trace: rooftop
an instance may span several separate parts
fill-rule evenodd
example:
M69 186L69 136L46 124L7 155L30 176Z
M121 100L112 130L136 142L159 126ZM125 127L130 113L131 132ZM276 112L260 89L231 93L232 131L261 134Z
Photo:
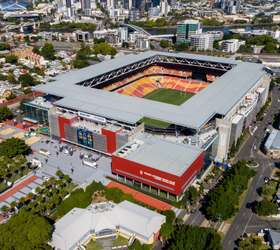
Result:
M124 201L118 204L108 203L91 204L87 209L74 208L58 221L55 224L55 230L52 237L52 245L61 250L71 249L79 244L82 244L85 239L90 233L94 233L97 235L107 230L115 231L118 226L121 230L123 228L129 233L149 239L153 234L158 232L161 226L165 221L165 216L153 211L135 204L128 201Z
M270 134L265 143L265 147L267 151L268 150L280 149L280 131L275 129L273 129Z
M134 141L127 144L115 152L114 155L118 156L137 163L162 171L178 176L180 176L186 171L202 152L202 150L190 145L185 144L181 144L169 141L145 134L140 137Z
M59 106L82 111L131 124L134 124L144 117L155 119L174 124L195 129L199 129L209 121L215 114L226 115L237 102L266 74L261 64L257 64L237 61L226 58L188 54L184 53L171 53L148 51L141 54L118 57L109 61L105 61L80 70L74 70L56 77L56 81L34 87L34 90L62 97L65 97L55 103ZM128 65L131 65L156 56L162 56L180 58L202 62L207 62L211 68L211 63L215 63L225 65L232 65L232 69L224 74L206 88L198 93L180 106L152 101L147 99L122 95L115 92L109 92L104 90L80 86L79 83L112 71Z

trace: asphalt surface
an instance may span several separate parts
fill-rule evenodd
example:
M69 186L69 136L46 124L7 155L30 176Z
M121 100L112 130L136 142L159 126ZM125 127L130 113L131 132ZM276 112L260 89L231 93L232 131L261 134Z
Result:
M274 162L266 157L259 149L260 146L265 136L265 130L273 120L274 115L279 112L279 105L278 98L280 97L280 93L279 88L275 87L272 92L272 103L266 114L261 122L257 122L257 127L258 127L253 136L248 139L239 152L235 160L253 160L259 163L259 167L256 169L257 173L253 179L239 212L235 217L234 220L226 234L223 241L223 248L226 250L236 249L236 240L245 233L253 233L257 232L261 229L266 228L280 228L280 221L264 219L259 217L251 211L252 210L247 206L259 198L257 191L264 183L264 177L270 177L274 166ZM254 150L254 146L256 146L256 150Z

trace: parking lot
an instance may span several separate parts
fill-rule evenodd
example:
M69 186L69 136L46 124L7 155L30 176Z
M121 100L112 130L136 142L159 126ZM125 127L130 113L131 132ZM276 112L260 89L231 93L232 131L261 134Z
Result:
M64 143L60 143L55 140L51 140L45 136L41 140L33 144L31 147L34 153L28 157L30 159L35 158L39 159L42 163L42 167L35 172L38 177L46 177L55 176L56 171L60 170L64 173L69 175L75 183L82 186L88 184L94 180L102 183L105 185L107 185L109 181L106 177L111 175L111 159L95 152L84 149L80 147ZM96 159L96 167L84 165L83 163L82 156L80 155L89 156L89 154L91 159ZM48 153L45 155L39 152L43 150ZM73 152L69 152L73 150Z

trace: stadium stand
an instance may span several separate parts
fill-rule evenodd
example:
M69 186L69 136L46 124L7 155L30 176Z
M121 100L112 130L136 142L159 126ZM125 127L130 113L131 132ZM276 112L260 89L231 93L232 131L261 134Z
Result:
M104 88L105 90L109 91L113 91L142 78L149 76L159 75L170 76L176 76L179 78L189 78L193 75L191 71L186 71L173 69L169 69L161 66L151 66L143 71L126 78L122 80L109 85Z
M207 82L214 82L216 78L216 76L211 74L206 74L206 78Z
M188 93L196 94L203 89L209 85L202 81L178 78L179 77L163 76L147 76L149 77L144 77L116 91L121 94L132 96L143 97L150 93L159 88L172 89Z

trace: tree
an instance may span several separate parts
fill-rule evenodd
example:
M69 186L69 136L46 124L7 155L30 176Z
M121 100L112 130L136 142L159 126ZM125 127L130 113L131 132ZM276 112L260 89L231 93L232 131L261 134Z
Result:
M15 64L18 62L18 57L14 55L9 55L5 57L6 61L6 63Z
M239 199L240 195L246 190L250 178L254 176L255 171L249 168L244 161L240 161L225 172L224 178L214 188L210 190L206 197L206 201L203 205L203 210L208 219L215 221L225 220L230 218L238 211Z
M0 225L0 248L3 249L52 249L47 245L47 241L50 239L52 231L52 227L46 219L40 216L31 213L23 210L17 214L13 215L7 223Z
M166 249L175 250L222 250L221 242L221 238L219 234L213 229L207 228L202 228L197 226L183 225L177 225L173 233L171 239L167 243Z
M162 213L165 217L166 215L166 221L161 227L160 231L160 235L166 240L168 240L171 236L174 230L174 226L173 224L176 217L175 213L171 210L167 210Z
M205 18L202 20L202 24L205 26L219 26L223 25L223 22L221 22L214 18Z
M41 53L38 47L34 46L32 50L32 52L37 54L40 55Z
M163 48L167 48L170 47L170 42L166 40L161 40L160 42L160 46Z
M251 236L239 241L238 242L238 249L241 250L265 250L269 249L269 247L263 244L261 239L258 237L254 235L251 235Z
M47 60L54 60L55 58L55 51L53 45L50 43L45 43L45 44L41 49L40 54Z
M193 186L190 186L186 191L184 197L184 199L186 202L190 201L188 202L192 205L196 204L196 203L198 200L200 194L198 190Z
M21 83L22 87L27 87L36 85L36 83L33 77L28 73L27 73L23 75L21 75L19 76L18 81Z
M5 213L9 211L9 207L6 205L5 205L1 207L1 211L5 212Z
M13 74L14 73L9 73L7 77L7 80L12 84L17 84L17 82Z
M136 241L135 239L132 245L127 248L130 250L151 250L151 246L147 244L141 244L139 240L136 239Z
M0 43L0 51L9 50L10 49L10 45L7 43Z
M15 92L11 92L9 96L5 98L8 100L11 100L16 98L17 96L13 93Z
M0 81L6 81L7 80L7 76L3 74L0 74Z
M96 55L99 54L105 55L109 55L114 56L117 52L117 50L109 44L105 42L101 43L99 43L94 45L93 50Z
M13 114L10 109L6 106L2 106L4 107L0 107L0 122L1 122L7 119L11 119L13 118Z
M265 43L267 44L265 45L263 50L265 51L263 52L270 53L276 53L277 51L277 44L276 44L272 42L268 42L269 43Z
M64 176L64 175L62 171L61 170L57 170L56 172L56 176L58 176L61 180Z
M89 62L87 60L83 60L75 59L73 62L73 67L79 69L89 66Z
M276 215L278 212L278 207L276 203L272 201L265 199L261 200L263 201L257 202L256 203L254 207L254 210L258 215L263 216Z
M18 155L23 154L21 155L26 155L30 152L30 148L29 146L25 144L24 140L23 140L16 138L9 138L0 143L0 156L5 156L9 158L12 158Z

